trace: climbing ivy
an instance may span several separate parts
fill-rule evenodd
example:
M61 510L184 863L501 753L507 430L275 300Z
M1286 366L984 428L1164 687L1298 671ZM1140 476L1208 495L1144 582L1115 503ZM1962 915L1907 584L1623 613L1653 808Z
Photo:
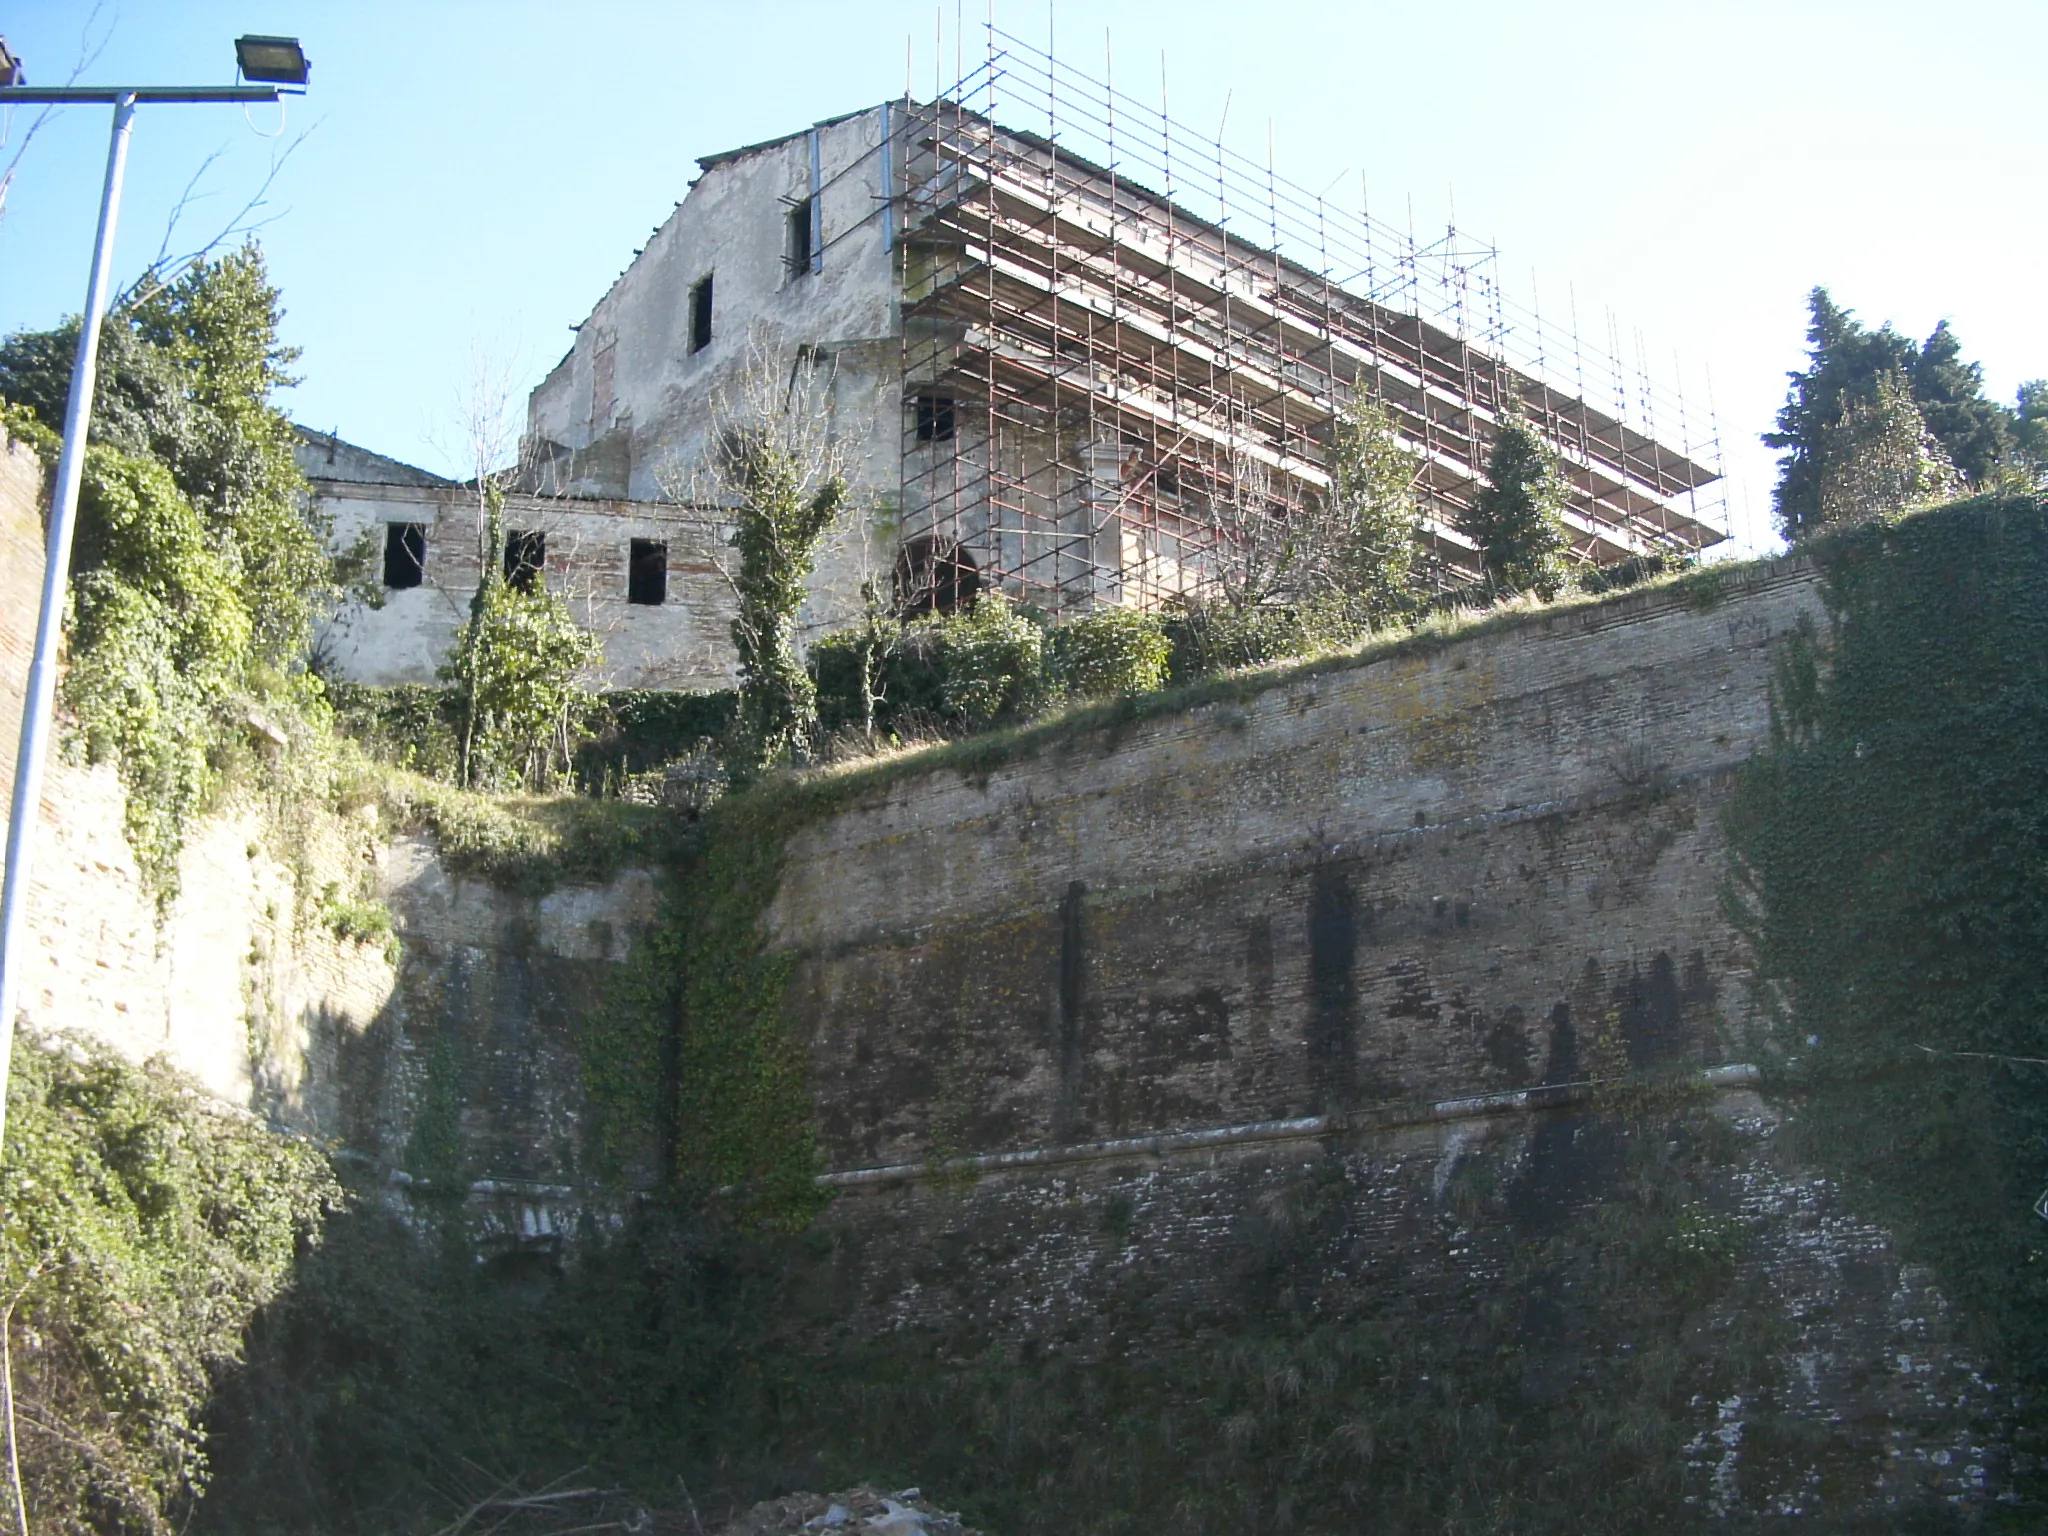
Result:
M793 826L819 811L817 793L762 791L721 801L706 815L705 836L696 856L681 872L672 946L680 976L675 1082L676 1172L685 1189L716 1192L744 1224L798 1229L823 1203L814 1179L822 1167L802 1045L791 1032L783 1006L794 960L766 949L765 918L779 883L784 845Z
M241 1358L243 1330L257 1309L278 1294L306 1244L340 1196L325 1159L307 1143L283 1139L158 1066L137 1068L81 1041L46 1044L24 1036L14 1048L4 1160L0 1160L0 1302L12 1349L20 1452L31 1528L45 1533L170 1532L208 1479L209 1461L199 1422L218 1373Z
M1892 1225L1906 1258L1932 1265L1972 1323L1988 1371L2039 1401L2048 1373L2048 1223L2033 1211L2048 1174L2048 848L2048 505L2035 498L1983 498L1897 521L1840 530L1815 541L1830 622L1792 647L1780 667L1772 744L1743 774L1727 821L1740 872L1730 898L1781 1020L1773 1079L1799 1106L1796 1128L1807 1149L1848 1184L1869 1214Z

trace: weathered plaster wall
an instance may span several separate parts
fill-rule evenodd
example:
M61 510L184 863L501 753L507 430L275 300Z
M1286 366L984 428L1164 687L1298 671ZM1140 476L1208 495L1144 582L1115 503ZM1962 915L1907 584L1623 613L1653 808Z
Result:
M859 614L862 577L877 574L886 588L895 554L895 506L900 484L899 292L883 197L884 109L878 107L817 125L819 236L817 270L794 272L787 262L787 213L812 187L810 133L702 160L702 173L578 329L573 347L529 397L528 455L568 451L543 467L552 488L590 496L659 499L704 462L715 402L740 390L750 370L785 378L799 346L816 348L831 381L826 404L855 490L859 517L825 541L800 622L808 634L842 627ZM706 275L713 277L713 340L698 352L690 348L690 291Z
M378 947L336 938L296 903L296 879L259 812L242 806L208 818L193 829L179 862L181 893L161 922L123 833L124 791L112 766L87 767L58 758L47 773L29 916L30 943L21 999L24 1026L43 1034L71 1031L96 1037L135 1061L162 1054L223 1099L299 1129L328 1134L340 1099L329 1063L338 1040L369 1025L389 995L393 976ZM338 838L304 853L311 882L352 881L351 850Z

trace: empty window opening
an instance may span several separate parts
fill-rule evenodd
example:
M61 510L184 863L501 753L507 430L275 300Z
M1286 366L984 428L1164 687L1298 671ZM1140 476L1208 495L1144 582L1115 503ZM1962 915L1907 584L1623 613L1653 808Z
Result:
M949 396L921 395L916 398L916 437L919 442L951 441L956 435L956 402Z
M787 216L787 261L792 276L804 276L813 270L814 249L813 244L813 224L814 200L807 197L793 204Z
M387 589L400 590L415 588L423 584L426 547L426 525L415 523L388 523L386 527L383 567L383 584Z
M518 591L529 592L535 589L545 568L546 554L546 534L536 530L515 530L507 533L504 556L504 580Z
M713 276L708 274L692 287L690 294L690 351L694 353L702 350L710 344L712 336L713 292Z
M665 603L668 581L667 544L661 540L631 539L629 546L628 575L628 603L638 605L657 606Z
M895 590L898 612L907 617L971 610L982 586L979 570L968 553L956 543L942 543L928 536L914 539L904 545L895 569Z

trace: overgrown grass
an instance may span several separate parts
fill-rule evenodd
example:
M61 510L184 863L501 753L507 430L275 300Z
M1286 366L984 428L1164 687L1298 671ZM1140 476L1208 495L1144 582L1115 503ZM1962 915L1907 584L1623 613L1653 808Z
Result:
M565 794L546 796L506 795L473 792L386 765L364 763L344 796L344 806L376 803L395 826L428 832L450 871L480 879L512 892L541 893L566 883L605 883L631 867L659 870L673 863L694 838L689 819L671 810L623 801Z

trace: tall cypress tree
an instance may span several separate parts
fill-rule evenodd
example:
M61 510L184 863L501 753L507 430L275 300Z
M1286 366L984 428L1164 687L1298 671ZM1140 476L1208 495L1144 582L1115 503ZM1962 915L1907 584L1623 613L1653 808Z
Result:
M1519 412L1511 407L1501 414L1487 466L1487 482L1475 499L1473 507L1458 518L1459 529L1478 546L1484 578L1494 594L1504 596L1533 590L1548 601L1564 585L1569 545L1560 514L1566 500L1566 486L1555 457L1544 440Z

